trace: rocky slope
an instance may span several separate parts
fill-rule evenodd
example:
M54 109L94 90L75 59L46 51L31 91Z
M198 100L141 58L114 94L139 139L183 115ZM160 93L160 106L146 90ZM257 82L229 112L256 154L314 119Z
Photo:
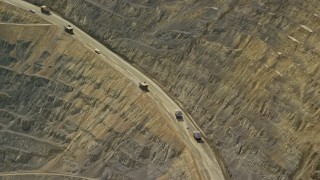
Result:
M264 1L240 0L217 1L201 0L166 1L142 0L76 0L70 1L26 0L38 4L46 4L66 18L72 21L158 81L170 94L178 100L204 130L211 145L220 151L232 179L320 179L319 135L320 105L320 61L320 37L319 33L320 21L320 6L317 0Z
M17 7L7 3L0 1L0 23L22 23L26 24L39 23L49 23L35 14L29 12Z
M103 179L140 179L144 178L193 179L201 178L190 152L185 143L170 125L169 120L162 110L157 107L150 97L120 73L106 63L92 51L64 32L62 28L52 25L35 25L11 24L0 24L0 172L13 172L18 171L68 173L88 177L99 177ZM46 179L56 179L61 177L41 175L28 175L21 178L28 178L40 177ZM40 21L31 17L19 22L27 24ZM8 176L3 179L18 179L22 176ZM15 12L3 7L2 2L0 6L2 11ZM10 18L20 19L14 15ZM13 22L9 18L8 22Z

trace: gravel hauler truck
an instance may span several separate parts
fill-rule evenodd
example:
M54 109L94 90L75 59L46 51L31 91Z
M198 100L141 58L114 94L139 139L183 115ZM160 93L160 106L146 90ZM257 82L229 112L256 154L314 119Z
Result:
M43 5L42 7L41 5L41 12L45 14L51 14L51 12L49 8L47 6Z

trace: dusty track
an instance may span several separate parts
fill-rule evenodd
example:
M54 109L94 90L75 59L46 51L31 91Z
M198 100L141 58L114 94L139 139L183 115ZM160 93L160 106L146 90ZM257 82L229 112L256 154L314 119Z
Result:
M93 178L89 178L80 176L64 174L54 173L38 173L34 172L30 173L20 172L22 173L8 173L0 174L0 178L6 176L57 176L63 178L67 177L68 178L74 178L88 180L96 180Z

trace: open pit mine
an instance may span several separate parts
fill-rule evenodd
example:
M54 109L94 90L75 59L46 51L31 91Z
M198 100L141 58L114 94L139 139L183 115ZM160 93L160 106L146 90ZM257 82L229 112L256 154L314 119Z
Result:
M35 179L123 179L130 180L161 179L256 180L291 180L320 179L320 3L316 0L160 0L0 0L0 180Z

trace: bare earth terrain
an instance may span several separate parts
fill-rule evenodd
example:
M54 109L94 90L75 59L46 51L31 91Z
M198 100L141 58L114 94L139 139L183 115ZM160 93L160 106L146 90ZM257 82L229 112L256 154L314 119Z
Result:
M170 1L138 0L72 0L68 1L38 0L26 0L37 5L46 5L90 34L153 79L180 104L204 133L206 144L216 151L226 168L228 179L320 179L320 123L320 3L316 0L257 0L229 0L225 1L193 0ZM141 169L148 169L149 178L158 177L173 179L201 179L204 174L193 154L194 149L179 127L173 124L164 110L154 103L154 98L140 91L132 80L102 61L84 46L62 32L61 27L50 25L34 15L15 8L7 13L2 2L0 21L6 23L43 24L35 26L8 24L0 24L0 72L1 76L0 91L1 124L0 139L1 162L8 164L0 171L5 172L20 169L53 169L57 172L78 174L88 177L138 178L144 177Z
M16 15L27 11L14 8L10 5L0 2L1 13L11 13L0 23L0 44L1 48L0 65L0 159L0 179L88 179L92 178L111 179L151 179L155 178L170 179L201 179L206 177L200 166L199 161L194 159L199 155L193 155L194 151L172 124L172 119L148 94L140 90L138 86L92 51L65 32L61 26L54 25L31 14L21 19Z

